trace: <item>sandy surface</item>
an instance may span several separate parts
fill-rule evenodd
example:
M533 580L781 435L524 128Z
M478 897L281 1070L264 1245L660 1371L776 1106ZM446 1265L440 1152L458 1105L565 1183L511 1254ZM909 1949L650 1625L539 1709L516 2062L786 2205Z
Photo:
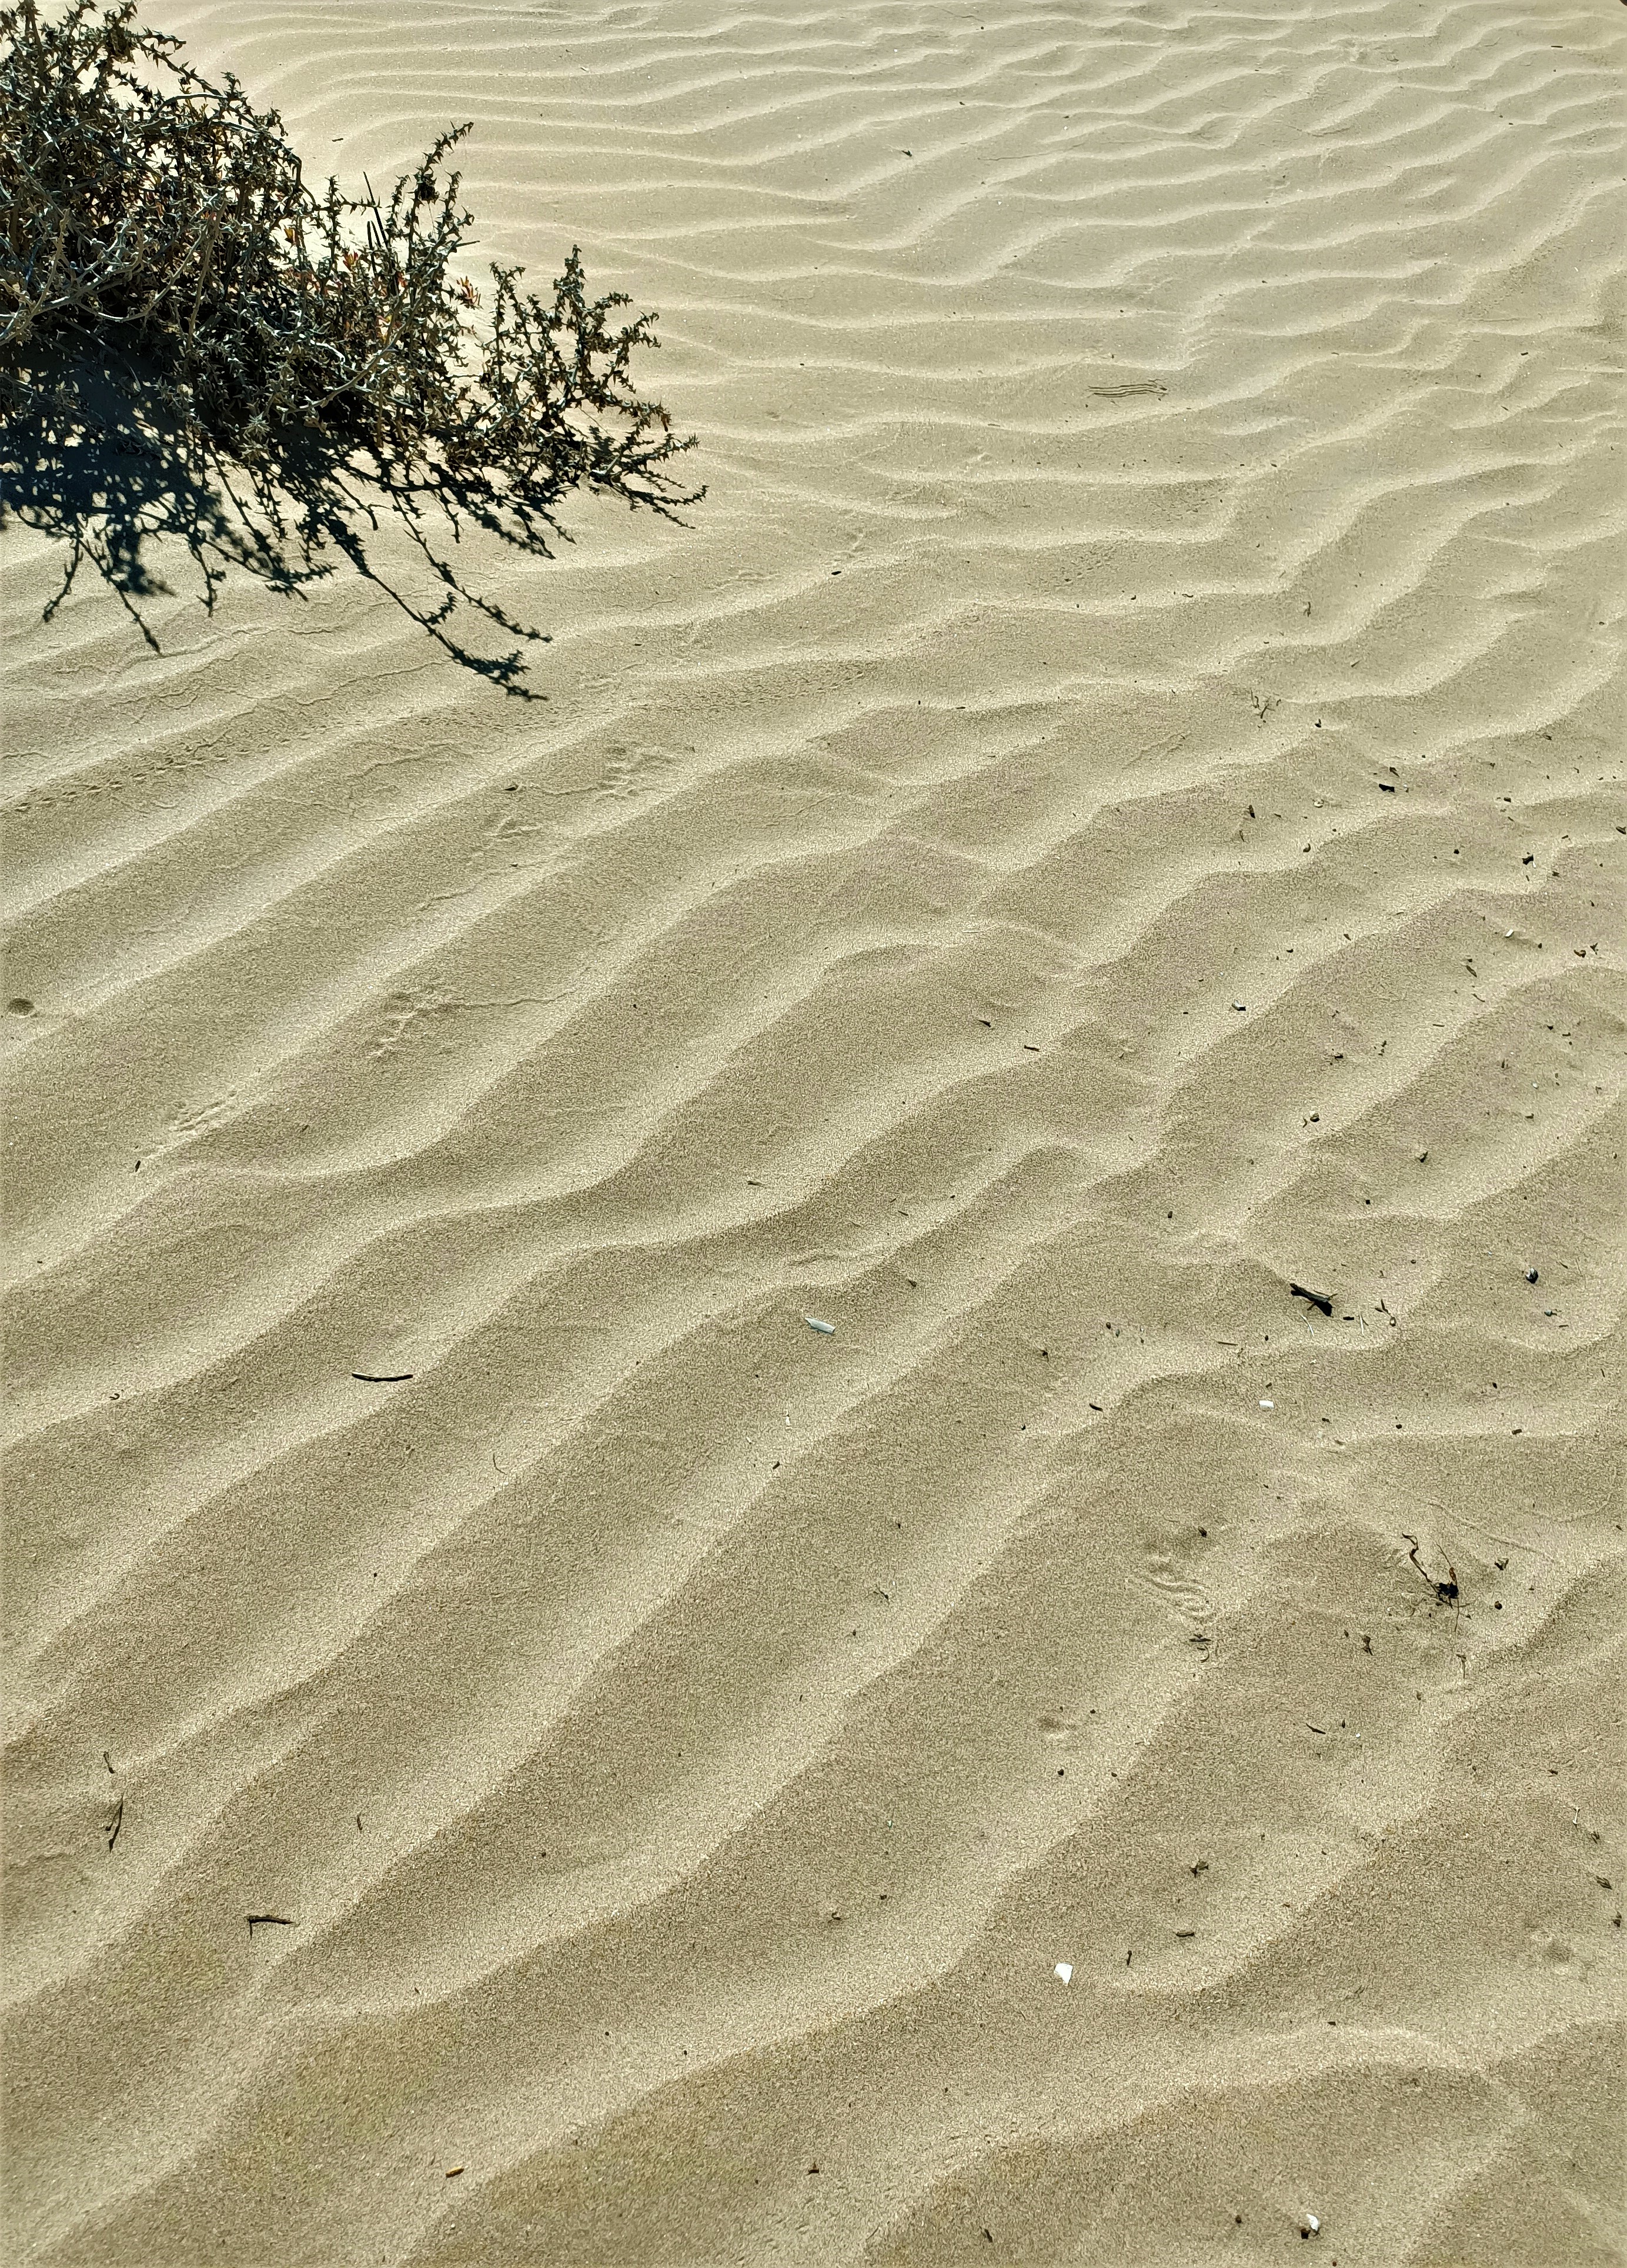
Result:
M26 532L0 545L10 838L9 2221L16 2258L97 2263L1601 2262L1623 2257L1620 1368L1622 442L1612 423L1623 11L1582 4L1011 4L177 5L159 18L283 110L313 166L390 175L462 115L483 248L552 276L567 245L663 319L659 385L712 491L687 532L584 503L555 564L473 551L474 579L549 631L524 704L462 672L353 573L298 604L232 580L215 615L158 596L158 658L90 582L42 627L59 558Z

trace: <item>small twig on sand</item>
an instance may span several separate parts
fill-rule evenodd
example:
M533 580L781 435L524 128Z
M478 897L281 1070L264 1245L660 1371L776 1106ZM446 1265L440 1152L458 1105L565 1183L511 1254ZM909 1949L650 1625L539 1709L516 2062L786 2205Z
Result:
M1439 1580L1430 1577L1420 1560L1418 1540L1403 1530L1402 1537L1410 1546L1408 1557L1424 1580L1433 1589L1443 1602L1455 1602L1459 1597L1459 1587L1454 1567L1449 1562L1447 1580Z

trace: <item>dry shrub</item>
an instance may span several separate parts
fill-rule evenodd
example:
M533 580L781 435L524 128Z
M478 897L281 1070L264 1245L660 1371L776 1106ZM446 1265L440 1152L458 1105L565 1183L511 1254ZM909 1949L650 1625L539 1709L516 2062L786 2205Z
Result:
M684 449L659 404L639 397L630 376L635 350L656 345L651 315L616 323L625 294L590 299L575 248L548 301L520 290L519 268L493 267L486 298L456 264L472 225L446 160L468 127L449 130L384 199L310 189L276 111L256 112L234 77L216 87L184 62L180 40L139 25L133 0L74 0L51 20L21 0L0 10L0 468L9 513L70 540L62 599L87 556L107 577L153 643L136 601L162 588L148 556L155 537L181 535L202 568L206 604L233 561L291 592L327 568L320 555L335 544L370 575L364 537L387 508L404 519L445 593L432 608L404 606L460 658L513 690L520 686L519 654L481 659L447 629L460 599L526 638L539 636L466 590L443 551L467 519L546 556L563 495L583 487L671 517L702 494L681 490L670 468Z

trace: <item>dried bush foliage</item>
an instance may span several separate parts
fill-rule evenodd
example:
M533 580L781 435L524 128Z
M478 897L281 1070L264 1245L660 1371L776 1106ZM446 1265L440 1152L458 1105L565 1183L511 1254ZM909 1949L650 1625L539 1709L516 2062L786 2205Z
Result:
M523 638L538 637L466 589L443 553L467 519L546 556L565 492L581 486L672 517L700 497L678 486L671 463L684 449L659 404L639 398L629 372L636 350L655 344L651 315L615 324L625 294L590 300L576 249L548 301L520 291L519 269L493 267L487 300L454 266L472 224L446 159L468 128L448 131L384 200L310 189L276 111L256 112L234 77L215 87L182 60L180 41L138 25L133 0L74 0L51 20L31 0L0 10L0 465L7 512L70 540L63 597L89 557L141 621L138 599L165 587L148 560L154 537L181 535L202 568L206 604L233 561L291 592L326 570L330 544L370 574L364 538L387 509L404 519L444 592L430 608L399 600L460 658L514 690L522 681L519 649L495 661L473 655L447 626L460 599Z

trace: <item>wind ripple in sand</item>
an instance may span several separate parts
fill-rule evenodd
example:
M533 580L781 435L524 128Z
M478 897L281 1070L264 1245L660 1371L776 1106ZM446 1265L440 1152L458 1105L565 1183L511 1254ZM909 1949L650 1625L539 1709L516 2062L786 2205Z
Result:
M337 581L298 612L234 586L212 618L158 598L159 659L92 592L40 628L56 563L15 531L4 557L10 794L9 2146L16 2240L37 2260L1267 2258L1310 2208L1344 2261L1580 2261L1619 2257L1620 1657L1620 488L1614 361L1621 37L1603 9L1557 4L926 9L270 5L165 18L286 115L314 165L384 175L469 114L467 195L497 254L549 272L565 244L663 319L663 387L712 491L688 534L581 512L578 544L549 566L476 555L486 586L551 633L524 713L459 676L376 591Z

